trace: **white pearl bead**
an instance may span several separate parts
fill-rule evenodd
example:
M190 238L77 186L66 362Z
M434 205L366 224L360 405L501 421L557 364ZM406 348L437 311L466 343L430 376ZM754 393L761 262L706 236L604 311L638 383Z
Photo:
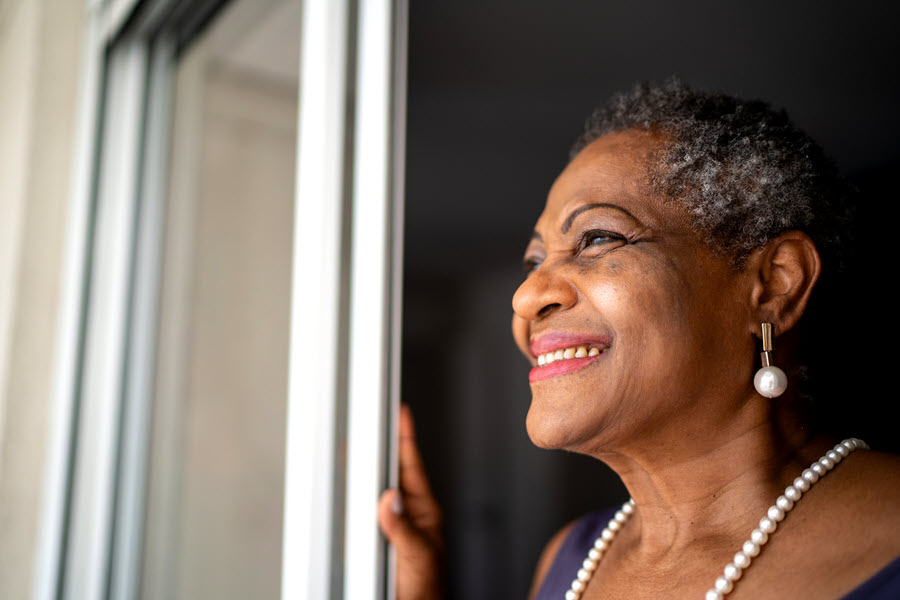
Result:
M841 443L841 445L844 445L848 450L852 451L857 449L857 444L855 440L855 438L851 438L847 440L846 440Z
M760 546L752 541L746 541L743 545L742 549L743 553L752 558L758 556L760 551Z
M571 590L577 592L581 592L584 590L585 586L584 582L581 581L576 579L577 580L574 580L571 586Z
M776 505L769 508L767 512L768 517L778 522L782 521L785 515L784 511Z
M724 572L724 577L728 579L733 582L739 580L742 573L742 569L732 563L730 563L725 567Z
M602 552L596 548L593 548L589 551L588 556L589 560L596 561L598 561L602 556Z
M613 539L615 535L612 531L608 529L604 529L602 533L601 534L601 538L606 541L608 542Z
M724 595L732 591L733 587L733 582L724 577L718 577L715 582L715 589Z
M587 570L589 571L593 571L595 570L597 565L596 561L589 558L583 561L582 567Z
M739 552L735 554L733 561L734 565L742 569L746 569L750 564L751 560L744 552Z
M615 520L621 523L625 523L628 519L628 515L624 512L620 510L616 512L614 516Z
M786 375L780 368L773 366L767 366L758 370L754 377L754 386L759 394L768 398L774 398L783 394L786 389L788 384Z
M577 579L583 582L587 581L591 576L593 574L587 570L583 568L577 572Z
M814 470L808 468L803 471L801 477L807 481L811 484L817 483L819 476Z
M759 521L759 529L769 534L773 533L777 527L777 523L773 520L767 517L765 517Z
M722 600L723 596L721 593L714 589L711 589L706 592L705 600Z
M613 519L608 522L607 529L614 532L618 531L621 527L622 524L618 521L614 519Z
M784 495L795 502L799 500L802 494L800 490L793 486L789 486L784 490Z
M842 455L840 456L846 457L850 454L850 450L842 443L838 443L834 448L834 450L840 454Z
M579 596L579 594L572 590L570 590L566 592L565 596L565 600L578 600Z
M810 483L805 479L801 477L797 477L793 482L793 487L797 488L799 491L804 492L808 491L810 487Z
M604 551L608 548L608 544L606 540L601 537L596 539L594 544L594 548L599 551Z
M826 455L834 464L838 464L842 460L843 456L834 450L828 451Z
M794 504L793 500L790 499L783 495L776 500L776 505L780 508L786 512L791 510L793 508Z
M621 509L626 515L630 515L633 513L634 509L634 504L633 500L630 500L624 504Z
M834 468L834 462L826 456L820 458L818 462L823 466L829 471Z
M757 544L761 546L768 541L768 534L760 529L754 529L751 535L751 540Z
M827 473L827 469L822 465L818 462L811 464L810 469L821 477Z

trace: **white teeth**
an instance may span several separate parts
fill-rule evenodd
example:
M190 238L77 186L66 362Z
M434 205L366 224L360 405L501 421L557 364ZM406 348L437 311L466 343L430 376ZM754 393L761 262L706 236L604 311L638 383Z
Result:
M602 352L599 348L582 345L575 347L567 348L549 352L542 354L537 357L537 362L538 366L545 366L557 361L574 358L580 358L598 356Z

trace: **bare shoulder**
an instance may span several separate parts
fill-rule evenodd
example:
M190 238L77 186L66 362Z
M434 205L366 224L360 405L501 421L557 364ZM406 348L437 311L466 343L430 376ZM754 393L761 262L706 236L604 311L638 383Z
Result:
M742 585L748 597L780 597L829 598L843 597L875 575L900 555L900 456L871 450L854 452L811 488L783 522L779 524L775 540L758 559L754 559L756 574L765 573L766 577L757 580L752 569Z
M811 513L806 513L805 517L810 517L807 526L820 534L818 540L836 542L841 551L832 564L843 564L859 575L872 575L900 555L900 456L871 450L855 453L846 459L847 464L839 467L822 481L822 498L816 498L812 493L808 501L822 519L815 519Z
M847 463L853 462L852 468L846 469L846 476L841 482L840 491L846 502L856 509L858 518L875 522L885 525L900 524L900 455L870 450L855 453ZM895 536L898 550L900 552L900 536Z
M578 520L576 520L567 524L553 535L542 551L537 563L528 597L533 600L538 592L564 541Z

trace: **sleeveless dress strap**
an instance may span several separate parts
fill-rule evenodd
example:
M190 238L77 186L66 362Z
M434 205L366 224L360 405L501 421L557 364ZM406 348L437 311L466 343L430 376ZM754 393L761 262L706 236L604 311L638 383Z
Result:
M575 524L560 547L549 570L534 600L564 600L565 594L569 589L589 551L593 546L595 540L601 533L615 513L616 507L591 513L579 519Z
M841 600L895 600L900 598L900 556L883 568L871 578L864 582L850 593Z

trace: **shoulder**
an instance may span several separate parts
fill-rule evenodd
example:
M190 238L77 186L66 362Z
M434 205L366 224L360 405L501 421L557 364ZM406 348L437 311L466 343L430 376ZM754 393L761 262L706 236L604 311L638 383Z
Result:
M856 462L852 469L847 469L845 478L835 488L835 492L840 494L845 518L851 518L859 528L866 531L881 530L890 534L881 537L895 555L900 554L900 537L896 534L900 529L900 456L876 451L868 451L861 453L857 453L853 458Z
M855 452L847 459L847 465L839 467L820 482L802 500L783 525L784 532L779 535L779 544L772 546L764 559L770 562L770 573L782 571L783 581L799 584L796 572L807 574L803 595L857 598L879 598L885 596L871 595L872 590L886 585L893 591L899 583L896 560L900 554L900 456L875 451Z
M805 526L819 534L818 539L836 542L844 549L840 552L845 562L849 550L859 549L858 572L868 570L873 573L890 562L900 554L900 469L900 456L871 450L855 453L846 459L848 464L823 479L807 500L812 511L803 513L809 518Z
M566 591L587 553L615 511L613 508L593 512L571 522L556 532L545 546L538 560L529 595L530 600L538 600L542 591L554 591L556 587L564 586L559 593L549 594L554 597L560 596ZM543 590L548 584L552 590Z

